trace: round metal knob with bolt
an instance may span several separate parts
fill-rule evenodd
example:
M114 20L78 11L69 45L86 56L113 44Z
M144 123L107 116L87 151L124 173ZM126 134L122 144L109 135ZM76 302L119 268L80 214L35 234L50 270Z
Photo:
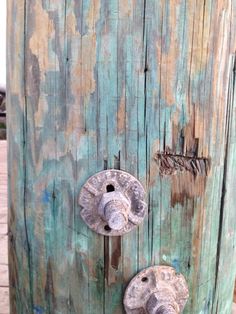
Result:
M147 205L145 201L145 192L140 182L133 176L123 171L113 169L100 172L89 178L81 190L79 198L79 204L82 206L81 215L86 224L97 233L112 236L116 236L124 234L130 231L135 227L142 222L147 211Z
M167 266L152 266L142 271L133 278L125 291L124 302L125 309L127 314L142 314L146 313L151 314L178 314L182 312L189 296L187 284L182 274L177 274L174 268Z

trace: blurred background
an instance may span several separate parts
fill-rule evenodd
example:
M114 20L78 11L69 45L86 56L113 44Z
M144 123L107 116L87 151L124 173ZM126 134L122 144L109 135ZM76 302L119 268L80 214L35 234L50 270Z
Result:
M0 114L0 140L5 139L6 137L6 104L5 100L6 80L6 2L5 0L1 0L0 5L0 62Z
M6 84L6 6L7 0L0 0L0 314L9 314L9 290L8 269L8 265L7 228L7 214L8 210L7 201L7 153L6 130L6 104L5 100Z

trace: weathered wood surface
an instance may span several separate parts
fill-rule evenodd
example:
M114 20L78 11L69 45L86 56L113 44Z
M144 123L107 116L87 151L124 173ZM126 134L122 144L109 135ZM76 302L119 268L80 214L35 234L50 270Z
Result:
M233 300L235 304L236 302L236 283L235 281L234 292L234 297Z
M7 237L7 145L6 141L0 141L0 314L9 314L9 290L8 285L9 287L8 272L8 260Z
M235 269L235 236L236 214L234 205L236 156L235 95L235 0L184 1L140 0L89 0L85 1L11 0L8 7L8 88L10 225L10 251L11 313L51 313L114 314L123 313L122 300L124 289L132 276L145 267L156 264L172 265L187 278L191 295L184 313L231 313ZM79 216L78 195L82 185L90 175L107 168L118 168L129 172L140 179L148 192L149 214L142 226L123 237L105 238L90 231ZM195 160L189 167L188 156Z

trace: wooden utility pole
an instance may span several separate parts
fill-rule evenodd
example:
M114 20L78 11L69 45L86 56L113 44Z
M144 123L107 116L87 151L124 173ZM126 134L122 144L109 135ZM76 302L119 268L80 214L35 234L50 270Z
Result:
M153 0L9 0L8 5L8 69L7 106L9 153L9 245L11 314L67 314L113 314L124 313L123 298L126 286L138 272L151 265L170 265L184 276L189 288L189 298L184 310L185 314L230 314L236 266L236 200L236 105L235 96L236 2L232 0L175 0L171 1ZM125 235L112 237L100 235L88 228L80 215L79 193L88 178L101 170L113 168L124 170L139 179L147 193L148 213L140 225Z

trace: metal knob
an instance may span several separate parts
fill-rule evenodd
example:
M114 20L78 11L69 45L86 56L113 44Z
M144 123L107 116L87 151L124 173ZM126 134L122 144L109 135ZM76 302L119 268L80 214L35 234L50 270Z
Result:
M189 296L187 284L182 274L177 274L174 268L167 266L152 266L142 271L131 280L125 292L124 301L125 310L127 314L135 313L140 314L146 313L151 314L178 314L182 312Z
M112 170L114 169L100 172L89 178L81 190L79 198L79 204L82 206L81 215L86 224L97 233L105 235L114 236L125 234L142 222L147 211L147 205L145 201L145 192L140 182L133 176L121 170Z

